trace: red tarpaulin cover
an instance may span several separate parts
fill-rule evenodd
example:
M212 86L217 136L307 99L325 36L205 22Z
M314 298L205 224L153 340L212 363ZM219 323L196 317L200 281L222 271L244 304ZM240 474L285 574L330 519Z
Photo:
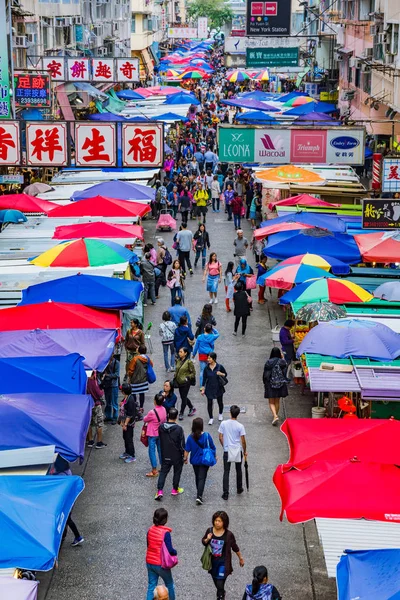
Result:
M59 303L50 301L43 303L13 307L4 309L0 311L0 331L4 331L46 329L76 329L87 328L118 329L121 323L119 312L113 311L104 311L87 307L79 304L75 304Z
M67 225L56 227L53 237L53 239L61 239L66 240L82 238L98 238L102 239L115 238L138 238L142 240L144 239L144 231L142 226L136 225L128 225L100 222L87 223L83 224Z
M285 231L292 231L304 229L313 229L314 226L306 224L296 223L292 223L288 222L275 224L273 223L274 219L271 219L271 225L266 226L261 228L254 231L254 235L255 239L259 240L263 239L268 236L278 232Z
M317 198L311 195L307 194L300 194L295 196L287 198L282 200L270 202L268 206L270 210L277 206L293 206L298 205L317 206L336 207L340 205L336 204L333 204Z
M51 202L34 197L27 194L22 193L20 194L12 194L0 196L0 209L6 209L10 208L18 210L24 213L41 213L48 214L58 206Z
M363 259L366 262L400 262L400 232L378 232L376 233L370 233L355 235L354 238L358 246Z
M303 522L315 518L362 518L381 521L400 522L400 507L399 502L400 484L400 453L398 442L400 430L400 422L392 420L331 420L291 419L281 427L288 439L290 448L290 462L277 467L273 479L282 501L281 520L285 511L289 523Z
M52 211L49 217L61 218L64 217L78 217L87 216L91 217L95 216L102 217L142 217L152 210L148 205L132 201L123 200L119 200L102 196L96 196L58 207Z

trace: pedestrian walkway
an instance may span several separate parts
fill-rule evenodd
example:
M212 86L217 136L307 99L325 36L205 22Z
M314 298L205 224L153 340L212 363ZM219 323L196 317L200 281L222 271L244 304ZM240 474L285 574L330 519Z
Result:
M234 316L225 310L225 295L222 284L219 289L219 303L212 307L221 336L215 345L218 359L227 370L229 382L224 400L224 405L237 404L246 411L238 418L246 427L250 478L250 490L237 497L231 473L231 494L227 502L221 499L223 466L221 448L218 442L218 419L209 427L205 399L196 387L191 389L190 396L218 448L218 464L210 470L205 489L203 506L196 506L194 476L190 465L184 467L181 483L186 492L178 497L171 497L166 485L162 504L169 512L169 525L173 530L173 541L179 556L179 564L174 570L177 600L197 600L216 597L210 576L201 568L200 559L203 550L201 540L215 510L226 510L245 562L245 567L240 569L235 555L233 559L234 574L227 581L227 600L241 600L246 583L250 583L253 567L262 563L268 567L271 582L278 588L284 599L299 600L333 600L336 596L335 581L328 579L313 523L295 526L279 521L280 501L271 480L277 464L286 462L288 454L286 441L279 429L271 426L271 417L263 391L262 374L263 366L272 346L271 327L284 320L284 313L276 303L276 294L263 306L257 304L253 290L254 309L249 319L246 336L232 336ZM55 572L46 596L46 600L141 600L145 598L147 579L145 562L146 532L151 523L153 511L161 505L153 501L157 482L144 476L149 469L147 449L139 442L140 424L135 431L136 463L126 464L117 459L123 448L121 428L109 425L103 436L108 445L101 453L92 448L83 467L86 490L77 503L74 514L85 539L84 547L72 548L67 543L60 552L61 569ZM153 357L157 379L146 398L145 413L152 407L152 396L160 389L166 376L158 330L162 312L170 306L169 288L162 288L156 306L146 307L145 324L153 322ZM224 269L233 256L234 227L223 212L216 214L208 212L207 223L212 251L216 251ZM193 322L209 298L202 279L202 271L198 265L192 278L187 276L185 300ZM312 396L300 396L296 387L291 387L283 409L289 417L307 417L311 415ZM154 237L155 221L145 221L146 239ZM183 423L185 435L189 434L192 419L185 416ZM250 242L251 234L248 222L244 221L244 233ZM162 234L171 249L173 234ZM189 227L195 232L197 221L189 221ZM254 267L254 260L248 250L249 263ZM45 592L46 586L40 586L41 594Z

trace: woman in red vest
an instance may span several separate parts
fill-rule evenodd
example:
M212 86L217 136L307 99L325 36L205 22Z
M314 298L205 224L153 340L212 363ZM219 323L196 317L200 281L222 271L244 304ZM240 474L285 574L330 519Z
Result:
M172 529L166 526L168 519L168 512L164 508L160 508L154 511L153 520L153 524L147 532L147 543L146 562L148 573L148 588L146 600L153 600L154 596L154 591L158 583L159 577L162 578L168 590L169 596L169 600L175 600L175 595L174 584L171 569L164 569L161 565L162 562L161 555L162 546L164 541L171 556L177 556L177 551L172 547L171 533Z

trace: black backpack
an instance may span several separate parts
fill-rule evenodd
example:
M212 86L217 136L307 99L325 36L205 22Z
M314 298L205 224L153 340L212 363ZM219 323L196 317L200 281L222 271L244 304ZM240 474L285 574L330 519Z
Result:
M163 263L166 265L171 265L172 263L172 257L168 249L169 248L165 248L165 254L163 259Z

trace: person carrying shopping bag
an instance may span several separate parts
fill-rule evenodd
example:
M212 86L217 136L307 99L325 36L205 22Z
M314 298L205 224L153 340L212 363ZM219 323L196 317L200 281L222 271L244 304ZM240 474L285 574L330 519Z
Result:
M157 586L160 576L168 590L170 600L176 600L174 583L171 571L172 567L177 563L177 551L173 548L171 536L172 529L167 527L168 517L167 509L161 508L154 511L153 520L153 524L149 529L147 533L147 540L146 563L148 575L148 586L146 600L153 600L154 596L154 591Z
M198 417L192 421L192 430L186 441L184 457L184 461L186 464L190 453L190 463L192 464L195 475L196 487L196 505L203 505L203 494L209 468L217 463L216 454L216 448L212 438L208 432L204 432L204 423L202 418Z

